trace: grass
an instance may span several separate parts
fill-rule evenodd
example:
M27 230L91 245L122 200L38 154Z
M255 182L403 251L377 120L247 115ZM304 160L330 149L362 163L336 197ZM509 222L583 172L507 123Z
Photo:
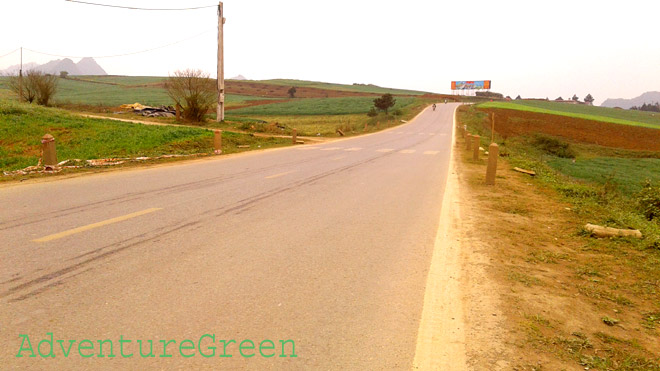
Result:
M514 102L489 102L480 104L477 106L484 109L493 108L508 109L565 116L626 125L637 126L652 128L660 128L660 114L633 110L622 110L611 108L582 105L578 105L545 101L516 101Z
M254 82L285 86L306 87L330 90L349 91L355 92L383 94L388 93L395 95L423 95L428 93L419 91L401 89L385 88L373 85L352 85L338 84L318 82L297 80L285 79L274 79L270 80L250 81Z
M93 159L97 158L155 156L173 154L210 153L213 149L213 134L207 130L190 127L149 126L108 120L90 119L71 114L63 110L0 100L0 171L12 171L36 164L40 156L41 147L40 138L48 132L56 138L58 160L73 159ZM289 144L290 141L274 138L257 138L249 135L224 132L223 137L223 153L239 152L238 145L247 145L264 148Z
M257 106L248 107L229 111L231 115L271 116L304 115L335 115L366 114L373 106L374 97L343 97L339 98L323 98L295 99L287 102ZM392 111L403 108L414 103L416 98L408 97L397 97L395 106Z
M149 106L174 105L172 99L168 96L167 92L161 84L167 78L161 77L139 77L117 76L85 76L63 79L58 79L58 89L54 97L55 104L75 104L97 106L116 106L138 102ZM262 100L267 98L227 94L224 101L229 105L254 100ZM0 77L0 97L8 97L12 95L9 90L8 77Z
M597 158L577 159L574 163L571 159L556 158L550 159L547 163L554 169L564 174L576 179L604 186L608 182L612 184L625 194L631 195L640 190L644 181L648 179L654 182L660 182L660 159L650 158L631 158L599 157Z

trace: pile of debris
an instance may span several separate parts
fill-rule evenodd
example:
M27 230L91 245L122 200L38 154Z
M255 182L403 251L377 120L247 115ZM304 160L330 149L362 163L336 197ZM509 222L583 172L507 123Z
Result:
M130 110L134 113L147 117L176 117L176 110L172 106L168 106L152 107L143 105L139 103L135 103L133 104L125 104L120 106L120 108Z
M37 166L30 166L23 169L8 172L4 171L3 176L9 176L26 175L40 173L58 173L65 169L73 169L87 167L97 167L119 165L128 162L138 162L150 160L185 157L204 156L208 154L200 154L178 155L165 155L154 157L119 158L94 159L88 160L83 160L77 159L61 161L56 165L42 165L42 159L39 159Z

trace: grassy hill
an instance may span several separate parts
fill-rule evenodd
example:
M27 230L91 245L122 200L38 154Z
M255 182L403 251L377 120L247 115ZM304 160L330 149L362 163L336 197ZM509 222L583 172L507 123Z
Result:
M548 101L528 101L520 100L513 102L490 102L479 104L478 107L486 109L491 108L507 109L564 116L589 120L619 124L660 129L660 114L648 112L624 110L602 107L582 105L567 104Z
M58 89L54 99L55 104L68 104L112 107L137 102L151 106L172 105L173 103L164 86L168 77L122 76L77 76L58 80ZM349 97L389 93L401 95L421 95L425 92L384 88L368 85L346 85L294 80L235 81L230 79L227 83L227 93L224 98L228 108L257 100L264 100L266 104L268 99L288 99L287 91L289 86L295 86L300 88L296 98ZM356 110L355 107L363 107L367 99L359 99L348 104L346 110L331 109L329 114L367 112L361 108ZM0 97L10 97L8 77L0 77ZM306 112L311 106L319 105L315 102L303 102L301 110ZM275 108L279 114L282 107ZM244 112L253 112L249 108ZM261 110L257 110L259 114L264 114ZM320 115L325 112L315 112ZM285 110L292 111L285 106ZM335 104L329 103L330 107Z
M385 88L373 85L349 85L329 83L318 82L298 80L282 79L275 79L271 80L260 80L255 82L259 82L268 84L289 86L302 87L310 87L320 89L368 93L385 94L387 93L395 95L423 95L429 93L418 91L401 89Z

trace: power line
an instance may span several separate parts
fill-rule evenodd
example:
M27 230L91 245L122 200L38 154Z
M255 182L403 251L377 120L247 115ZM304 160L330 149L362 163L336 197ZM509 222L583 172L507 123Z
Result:
M21 48L18 48L6 54L0 56L0 58L2 58L14 53L20 49Z
M215 29L211 29L187 38L171 43L153 48L143 50L139 51L120 54L115 55L99 56L92 56L90 57L94 59L109 58L128 56L138 54L144 53L164 48L181 43L200 36L211 32L215 32ZM24 50L39 54L56 57L69 58L84 58L89 56L79 56L61 55L43 52L30 49L24 47Z
M180 8L172 9L174 8L147 8L133 7L113 5L88 2L75 0L65 0L65 1L84 4L89 5L109 7L117 8L134 10L155 11L176 11L193 10L209 8L214 8L218 6L216 5L202 6L198 7Z

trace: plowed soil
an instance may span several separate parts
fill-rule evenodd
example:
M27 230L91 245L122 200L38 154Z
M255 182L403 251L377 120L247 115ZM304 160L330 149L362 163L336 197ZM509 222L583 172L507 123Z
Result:
M608 147L622 148L634 150L660 151L660 130L648 128L595 121L569 117L513 110L499 109L489 109L484 111L496 114L495 131L504 137L510 137L536 133L542 133L565 138L574 141L595 144Z
M258 96L270 98L289 98L288 91L292 86L265 84L263 83L244 81L240 81L228 80L225 85L226 93L230 94L254 96ZM321 89L306 87L296 87L295 98L320 98L337 97L360 96L380 96L381 94L345 91Z

